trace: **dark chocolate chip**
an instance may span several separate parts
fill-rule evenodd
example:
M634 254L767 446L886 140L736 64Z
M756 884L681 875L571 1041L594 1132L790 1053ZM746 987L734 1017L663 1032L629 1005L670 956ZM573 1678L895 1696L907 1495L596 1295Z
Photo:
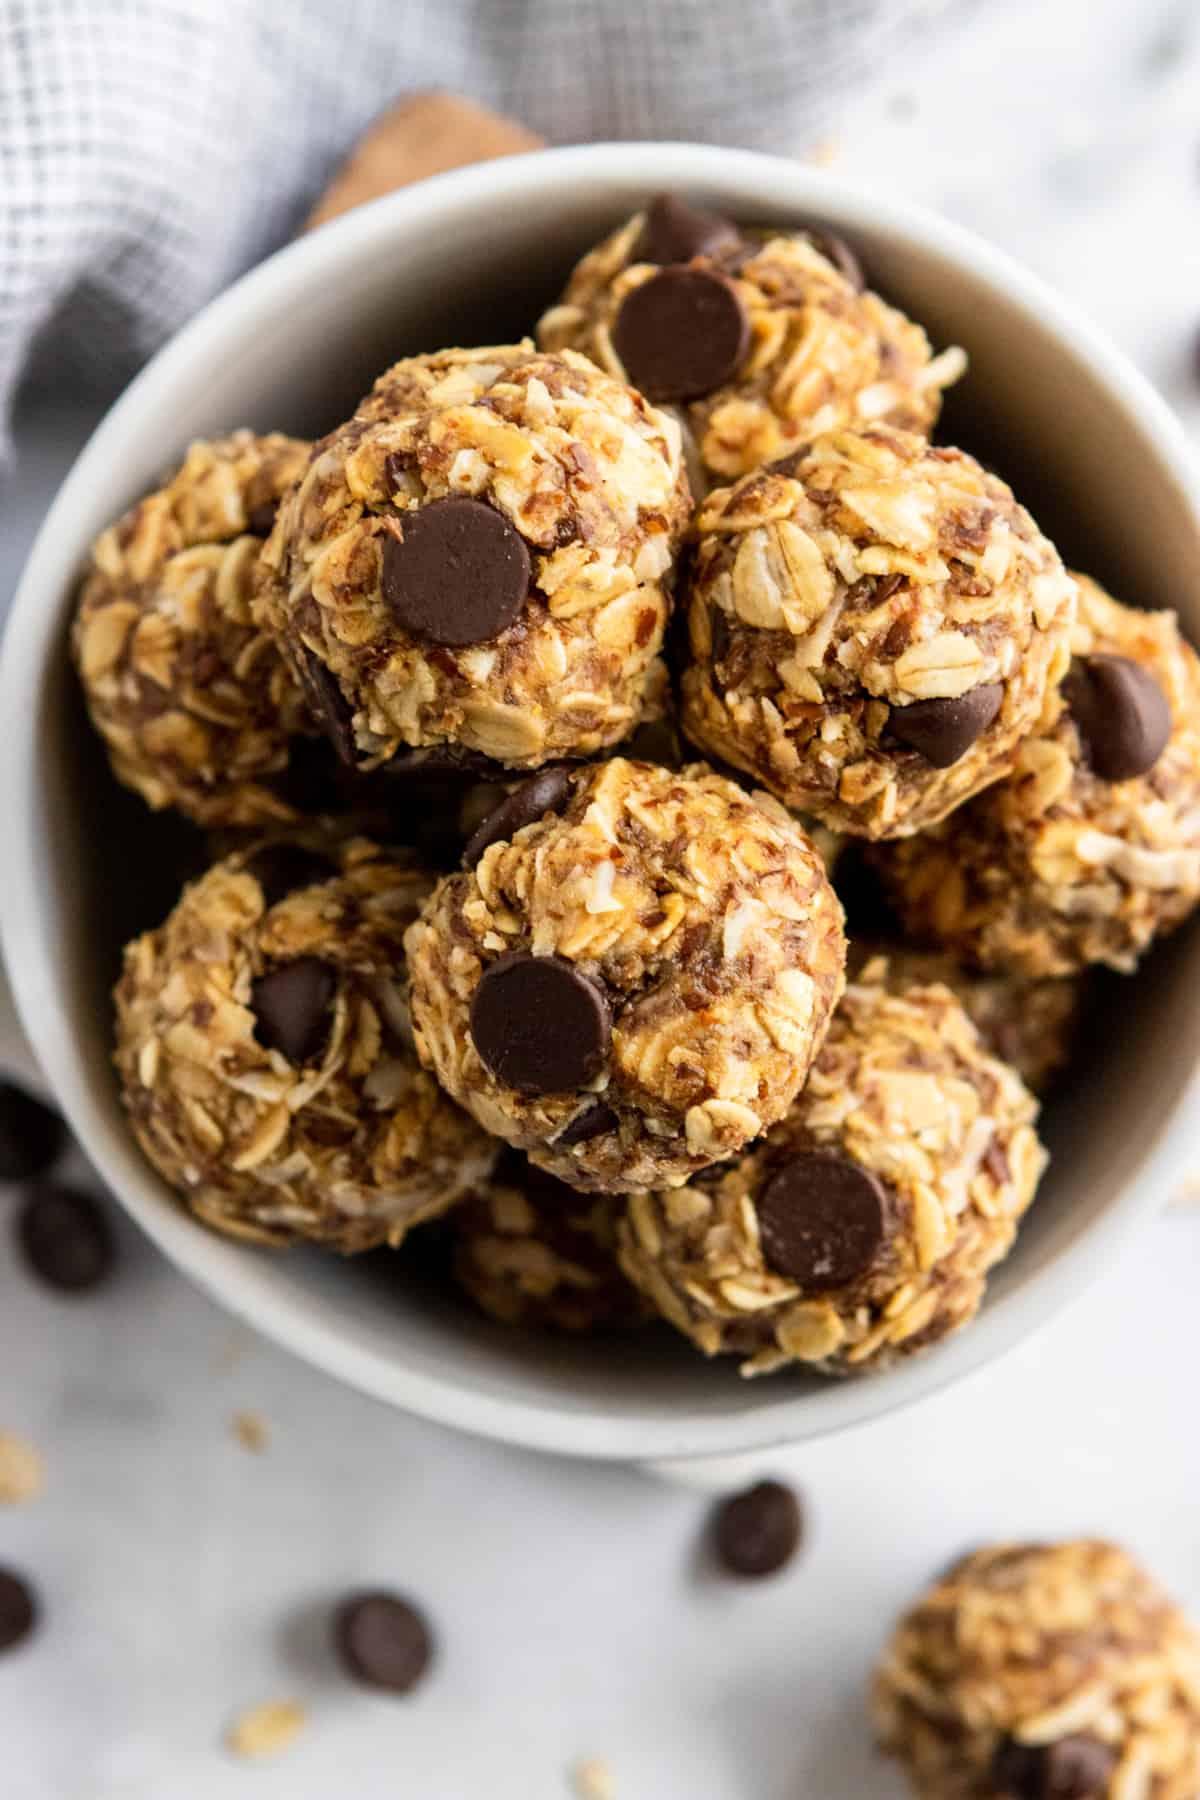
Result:
M32 1588L24 1578L10 1568L0 1567L0 1653L14 1648L30 1635L36 1625L38 1614L38 1604Z
M988 683L975 687L960 696L917 701L891 710L887 728L891 736L922 755L935 768L947 768L960 759L996 718L1004 697L1003 683Z
M352 1595L338 1608L334 1623L334 1639L337 1652L348 1673L364 1686L401 1695L417 1686L428 1671L434 1652L434 1640L425 1618L411 1603L396 1595L379 1590Z
M311 955L277 966L251 984L251 1007L256 1017L255 1033L261 1045L279 1050L291 1063L299 1065L318 1060L327 1044L332 1023L331 1012L338 976L330 965Z
M792 1489L776 1481L765 1480L722 1502L715 1515L715 1543L721 1562L728 1571L741 1577L762 1577L776 1573L790 1562L799 1546L802 1533L802 1517L798 1498Z
M422 748L401 750L380 767L379 774L399 780L437 776L459 778L464 781L478 779L503 782L507 773L501 764L479 753L451 744L439 744Z
M613 342L630 381L652 402L688 401L709 393L733 377L749 342L748 320L735 289L723 276L701 268L674 266L665 269L630 291L621 304L613 331Z
M866 287L865 274L857 256L845 240L836 234L820 230L815 230L807 233L814 246L838 271L855 290L861 293Z
M114 1244L109 1224L97 1202L84 1192L47 1181L27 1198L18 1217L18 1234L22 1252L32 1273L46 1286L62 1293L82 1293L96 1288L107 1279L114 1261Z
M598 985L564 958L513 952L491 964L477 987L470 1013L471 1036L482 1061L499 1081L526 1093L557 1093L584 1086L600 1072L608 1052L612 1022L607 998Z
M1162 688L1151 673L1133 660L1110 654L1097 654L1075 661L1064 684L1064 696L1087 751L1091 769L1102 779L1117 783L1149 772L1166 747L1172 730L1170 708Z
M606 1104L598 1100L586 1108L573 1119L555 1141L556 1145L571 1146L591 1140L616 1128L618 1124L617 1114Z
M518 830L541 819L547 813L558 814L564 809L573 790L569 771L561 767L551 767L539 771L509 794L485 817L468 839L463 851L463 862L466 869L474 868L490 845L512 838Z
M1118 1759L1111 1748L1097 1739L1075 1734L1044 1745L1026 1745L1007 1738L998 1748L990 1766L990 1779L994 1794L1007 1800L1103 1800Z
M470 646L497 637L516 620L525 602L531 583L531 561L524 539L503 514L482 501L463 496L448 496L400 515L398 535L389 535L384 544L381 575L383 597L399 626L416 639L448 647Z
M60 1116L26 1090L4 1080L0 1085L0 1181L25 1181L44 1172L57 1157L65 1141L65 1126Z
M736 249L740 242L740 233L735 225L720 214L693 206L679 194L663 193L654 199L647 210L645 223L632 252L632 260L665 265L688 262L696 256L712 256Z
M354 713L341 691L333 674L310 649L304 647L300 664L301 680L310 709L317 723L325 733L342 763L353 768L357 760L353 725Z
M265 907L270 908L298 890L327 881L337 874L337 865L330 857L298 844L281 842L264 844L248 856L243 866L244 871L256 878L262 890Z
M273 529L279 506L278 499L261 503L252 508L247 515L247 529L250 534L264 538L268 537Z
M886 1236L888 1215L887 1193L876 1177L854 1163L832 1154L802 1151L770 1178L756 1204L763 1254L771 1269L810 1290L837 1289L863 1275L875 1258Z

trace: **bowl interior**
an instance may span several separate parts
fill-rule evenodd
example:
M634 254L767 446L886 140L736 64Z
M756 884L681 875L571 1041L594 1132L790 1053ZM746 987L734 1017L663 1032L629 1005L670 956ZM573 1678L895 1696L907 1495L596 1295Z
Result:
M643 1343L547 1343L488 1326L396 1258L349 1263L300 1251L277 1257L220 1241L184 1216L126 1137L109 1063L110 990L123 940L161 917L204 848L189 828L152 815L113 783L84 718L64 647L74 581L90 538L166 467L191 437L241 424L315 435L336 424L389 360L452 342L500 342L528 331L578 253L660 186L687 186L746 220L811 221L843 230L860 250L875 285L926 324L935 343L963 342L972 371L952 397L942 437L976 451L1006 474L1068 556L1140 604L1175 606L1200 636L1200 529L1182 448L1152 397L1090 334L1007 262L943 225L857 194L822 174L768 158L671 146L627 146L542 154L452 176L376 205L284 253L214 305L149 367L93 438L59 499L30 562L6 650L11 880L4 898L5 942L25 1020L47 1073L102 1173L167 1251L229 1304L304 1354L376 1393L460 1426L586 1454L676 1456L753 1448L826 1431L915 1397L992 1355L1052 1308L1107 1252L1118 1228L1151 1201L1175 1152L1163 1136L1185 1093L1200 1047L1200 937L1186 932L1151 958L1137 980L1102 984L1086 1064L1046 1118L1055 1160L1036 1205L974 1328L904 1368L857 1384L820 1385L797 1375L746 1385L729 1366L707 1365L667 1333Z

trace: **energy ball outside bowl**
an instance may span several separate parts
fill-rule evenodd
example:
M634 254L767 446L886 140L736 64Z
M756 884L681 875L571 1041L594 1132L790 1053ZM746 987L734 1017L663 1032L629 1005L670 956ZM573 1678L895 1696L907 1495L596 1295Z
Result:
M586 255L571 275L561 302L544 314L537 331L543 348L580 350L613 375L630 382L654 402L681 404L704 466L719 479L734 479L826 431L883 422L926 434L937 420L943 388L963 373L966 357L956 348L935 359L923 329L869 289L848 245L824 232L746 229L670 194L660 196Z
M279 500L307 463L309 445L277 434L259 437L243 430L221 439L196 441L164 485L137 503L94 542L73 625L72 647L92 722L104 737L115 776L157 809L174 806L204 827L251 827L291 821L297 815L280 787L296 737L312 729L302 691L254 610L263 575L262 552Z
M621 1267L664 1316L708 1355L737 1354L744 1375L769 1374L790 1364L839 1375L878 1370L964 1326L980 1308L989 1269L1008 1252L1046 1161L1035 1130L1037 1104L1014 1072L988 1053L958 1000L944 986L919 987L897 996L878 984L852 984L846 989L806 1083L787 1115L736 1160L709 1170L674 1192L631 1194L620 1235Z
M319 443L305 476L283 509L267 555L274 568L265 610L344 760L374 766L402 752L437 750L519 769L598 753L633 732L648 694L661 688L658 659L669 612L675 556L691 507L677 423L578 355L542 355L527 344L414 357L385 372L354 417Z
M698 764L678 772L619 758L563 777L554 794L537 793L526 812L503 817L503 835L490 838L473 867L442 881L406 937L418 1051L449 1093L484 1126L573 1187L611 1192L678 1183L713 1161L735 1154L783 1114L805 1077L843 982L842 914L817 852L798 825L767 796L752 796Z
M1169 611L1145 612L1121 605L1088 579L1079 576L1079 615L1072 639L1073 658L1056 723L1021 744L1012 774L919 840L878 847L874 855L907 931L980 966L1036 977L1070 974L1094 962L1129 972L1154 939L1182 924L1200 899L1200 662Z
M347 1252L400 1242L410 1226L441 1213L490 1171L497 1149L419 1066L412 1044L405 990L403 935L433 883L408 852L386 852L361 837L338 844L311 834L289 840L270 840L224 859L188 888L163 926L130 943L116 992L116 1060L129 1119L145 1155L202 1221L227 1235L276 1246L303 1239Z
M897 1626L875 1674L871 1710L880 1747L900 1761L919 1800L1190 1800L1200 1792L1200 1639L1179 1610L1129 1554L1109 1542L1080 1540L1055 1544L1002 1544L979 1550L961 1560L923 1595Z
M1076 592L1056 552L1006 486L965 453L883 427L822 437L793 458L710 495L700 511L686 597L690 659L682 676L683 730L698 748L750 773L788 805L841 831L869 838L900 837L926 829L1011 769L1021 740L1035 729L1066 665Z

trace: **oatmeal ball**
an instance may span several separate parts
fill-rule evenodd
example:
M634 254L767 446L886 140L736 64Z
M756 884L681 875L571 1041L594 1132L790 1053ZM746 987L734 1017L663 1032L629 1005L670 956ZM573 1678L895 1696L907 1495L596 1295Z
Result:
M1004 484L960 450L932 447L914 435L878 428L823 437L793 459L711 494L700 512L688 587L689 664L682 675L683 729L697 746L754 775L789 806L846 832L871 838L903 836L925 829L1011 768L1019 741L1038 725L1048 696L1066 668L1075 589L1053 548Z
M263 575L261 555L280 498L304 467L310 446L276 434L258 438L244 429L219 440L195 442L164 486L141 500L94 542L74 622L71 644L92 720L106 742L115 775L157 809L174 806L205 827L254 826L291 820L296 814L273 780L287 769L291 741L310 728L303 696L268 633L254 620L252 602Z
M318 443L306 475L285 506L266 555L274 570L264 608L343 758L373 766L403 751L437 748L518 768L598 753L635 729L647 694L662 683L657 661L669 610L673 561L690 509L678 424L577 355L542 355L527 344L414 357L386 372L353 419Z
M1066 704L1056 724L1021 744L1012 775L922 839L879 849L879 866L908 931L979 965L1037 976L1069 974L1095 962L1128 972L1155 937L1180 925L1200 899L1200 661L1180 634L1174 613L1136 611L1113 600L1091 581L1079 577L1080 611L1073 638L1074 661L1062 691Z
M531 1160L579 1189L612 1192L677 1184L712 1161L735 1154L785 1111L808 1071L840 989L844 958L841 912L816 851L798 826L766 796L752 796L698 764L678 772L620 758L580 771L546 771L513 796L467 848L468 869L442 881L407 937L417 1048L446 1088L488 1130L529 1153Z
M915 987L898 996L875 983L849 985L802 1091L786 1117L736 1161L708 1170L678 1191L631 1195L620 1233L620 1264L661 1313L708 1355L737 1354L744 1375L765 1374L797 1362L825 1374L850 1374L883 1367L958 1330L979 1310L988 1270L1007 1253L1047 1160L1033 1128L1038 1106L1014 1072L988 1053L962 1007L945 986Z
M432 883L408 853L386 852L361 837L338 845L311 834L262 844L226 858L187 889L164 925L129 944L116 994L116 1060L133 1128L144 1153L202 1221L232 1236L275 1246L303 1238L348 1252L401 1241L409 1226L440 1213L491 1170L496 1149L417 1064L404 989L403 935Z
M885 423L927 434L939 415L942 390L963 372L966 357L956 348L934 359L923 329L866 288L861 269L843 241L819 233L748 231L670 194L659 197L583 258L570 278L562 302L544 314L537 331L545 349L582 351L614 376L629 381L655 403L681 403L704 465L726 481L792 451L818 433Z
M485 1313L505 1324L572 1332L584 1332L632 1327L646 1322L652 1314L645 1300L624 1278L616 1259L617 1222L624 1204L620 1196L581 1193L533 1166L521 1153L506 1149L492 1179L454 1211L454 1273L459 1284Z
M852 979L884 984L901 995L910 987L943 984L957 997L990 1053L1011 1066L1031 1091L1043 1097L1070 1062L1076 1041L1084 995L1082 977L1032 977L972 969L945 952L902 945L852 943L847 965Z
M1124 1550L1103 1541L1082 1540L1054 1545L998 1545L960 1560L900 1621L876 1671L872 1710L880 1746L903 1763L914 1793L926 1800L1193 1800L1200 1792L1200 1640L1178 1609Z

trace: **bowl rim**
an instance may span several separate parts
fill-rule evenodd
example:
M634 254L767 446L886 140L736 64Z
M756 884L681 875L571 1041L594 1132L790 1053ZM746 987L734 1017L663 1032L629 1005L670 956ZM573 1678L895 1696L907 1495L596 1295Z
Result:
M1069 1243L1016 1289L990 1303L966 1330L919 1357L867 1378L776 1398L747 1412L678 1411L668 1419L631 1410L617 1414L518 1399L407 1366L368 1344L355 1343L299 1296L274 1293L256 1257L204 1230L179 1207L164 1204L162 1187L126 1131L114 1129L89 1084L48 936L37 925L44 859L35 834L38 742L43 690L60 654L67 591L84 547L72 523L93 475L138 434L138 419L188 366L202 367L227 338L245 339L302 296L306 287L370 242L438 225L489 196L527 207L574 184L597 196L607 187L720 190L725 183L757 191L765 208L836 216L843 228L886 231L920 254L943 259L1002 294L1080 359L1154 453L1159 472L1176 486L1200 528L1200 473L1183 427L1144 377L1087 319L1008 255L925 208L866 189L829 171L758 152L648 141L544 149L444 173L366 204L284 247L213 299L154 356L111 407L76 459L39 529L16 592L0 658L0 713L10 722L7 755L0 762L0 811L12 835L0 897L0 938L20 1016L45 1077L88 1156L121 1203L173 1263L253 1328L361 1392L438 1423L529 1448L597 1459L673 1461L761 1452L822 1437L914 1403L979 1369L1022 1341L1091 1283L1137 1220L1155 1210L1182 1168L1200 1120L1200 1081L1194 1068L1165 1129L1132 1180Z

